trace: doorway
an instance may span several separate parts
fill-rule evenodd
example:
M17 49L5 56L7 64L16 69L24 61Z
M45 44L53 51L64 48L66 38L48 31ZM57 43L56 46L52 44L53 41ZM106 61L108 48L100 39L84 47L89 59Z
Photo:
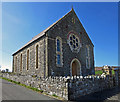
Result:
M76 58L72 60L71 63L71 75L73 76L77 76L81 75L81 64L78 59L77 60Z

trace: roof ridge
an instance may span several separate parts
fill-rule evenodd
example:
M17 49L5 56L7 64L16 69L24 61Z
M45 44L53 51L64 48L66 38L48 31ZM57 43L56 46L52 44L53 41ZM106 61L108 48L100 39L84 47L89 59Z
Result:
M24 48L30 44L44 35L47 31L61 20L71 12L75 10L72 9L62 17L48 27L44 30L40 32L40 33L35 36L28 42L22 47L14 53L11 55L13 55L20 51Z
M42 32L44 31L45 32L48 30L57 23L61 20L72 11L74 11L73 7L71 10L62 17L52 24L42 31L38 34L38 35ZM36 34L36 36L37 36L37 35ZM34 38L34 37L33 36L33 38Z

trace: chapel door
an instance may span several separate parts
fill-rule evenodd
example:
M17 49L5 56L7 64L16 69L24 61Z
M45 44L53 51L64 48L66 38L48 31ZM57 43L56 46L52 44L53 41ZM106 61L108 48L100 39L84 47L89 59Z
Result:
M72 76L78 75L77 74L77 65L75 61L72 63Z

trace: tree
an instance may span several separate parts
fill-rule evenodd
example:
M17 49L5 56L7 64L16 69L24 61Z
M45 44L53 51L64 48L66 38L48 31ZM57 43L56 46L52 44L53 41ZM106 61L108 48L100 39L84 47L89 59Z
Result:
M9 72L9 69L6 69L6 72Z

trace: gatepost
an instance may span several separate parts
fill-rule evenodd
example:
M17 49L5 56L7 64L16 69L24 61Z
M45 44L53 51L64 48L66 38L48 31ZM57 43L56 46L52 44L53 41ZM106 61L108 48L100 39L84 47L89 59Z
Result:
M118 85L120 88L120 66L118 69Z

